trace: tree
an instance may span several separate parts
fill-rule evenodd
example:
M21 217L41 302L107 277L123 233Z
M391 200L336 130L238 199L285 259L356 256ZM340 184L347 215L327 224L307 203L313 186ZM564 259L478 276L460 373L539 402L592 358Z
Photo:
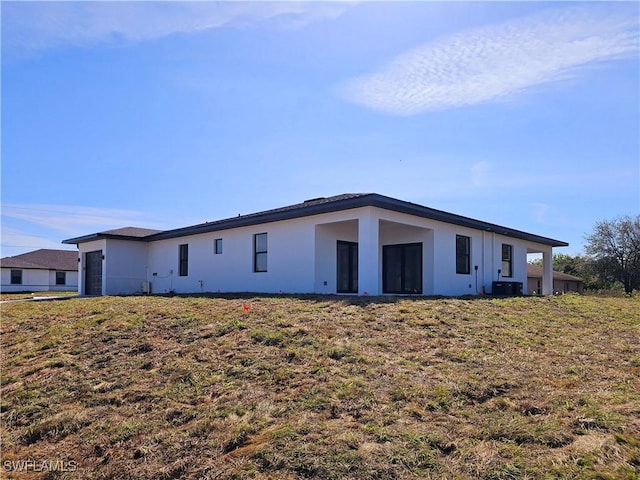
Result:
M599 277L603 280L614 280L623 282L625 293L631 294L634 288L640 288L640 214L634 218L630 216L623 216L611 221L601 221L596 223L592 234L585 236L587 243L585 247L586 253L592 256Z
M559 253L554 255L553 256L553 270L580 277L583 276L585 259L579 255L573 256L567 254Z

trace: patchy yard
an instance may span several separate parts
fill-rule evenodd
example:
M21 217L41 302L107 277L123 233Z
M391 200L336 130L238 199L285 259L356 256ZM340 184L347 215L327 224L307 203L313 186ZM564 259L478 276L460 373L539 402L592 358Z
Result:
M35 298L53 297L64 296L76 296L78 295L77 291L44 291L42 292L24 292L8 293L4 292L0 293L0 301L8 301L25 300L29 300Z
M2 478L156 479L166 478L347 479L394 478L473 479L637 479L640 466L640 298L564 297L467 300L311 297L110 297L2 304L1 338Z

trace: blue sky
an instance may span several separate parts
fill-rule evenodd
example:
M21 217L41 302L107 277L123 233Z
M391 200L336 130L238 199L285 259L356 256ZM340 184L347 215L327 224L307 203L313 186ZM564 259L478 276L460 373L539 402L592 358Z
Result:
M2 257L40 248L70 248L59 244L63 239L123 226L169 229L292 204L310 198L350 192L374 192L569 242L571 246L556 251L577 255L596 221L640 212L639 3L451 2L259 2L2 2Z

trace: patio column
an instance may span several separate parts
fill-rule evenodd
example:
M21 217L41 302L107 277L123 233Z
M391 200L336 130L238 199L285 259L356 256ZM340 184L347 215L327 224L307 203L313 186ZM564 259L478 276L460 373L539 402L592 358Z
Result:
M553 295L553 284L552 251L552 247L543 252L543 270L542 287L542 291L543 295Z
M379 260L380 256L379 237L379 219L373 215L373 211L367 210L358 218L358 291L359 295L378 295L380 294L379 283Z

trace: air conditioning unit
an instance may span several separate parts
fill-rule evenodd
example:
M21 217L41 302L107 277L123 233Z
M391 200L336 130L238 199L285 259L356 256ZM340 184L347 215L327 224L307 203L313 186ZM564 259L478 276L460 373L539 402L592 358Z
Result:
M523 286L522 282L510 282L504 281L498 282L494 281L492 284L492 295L514 296L523 295Z
M141 290L143 294L150 294L151 292L151 282L146 281L142 281L144 282L141 282Z

